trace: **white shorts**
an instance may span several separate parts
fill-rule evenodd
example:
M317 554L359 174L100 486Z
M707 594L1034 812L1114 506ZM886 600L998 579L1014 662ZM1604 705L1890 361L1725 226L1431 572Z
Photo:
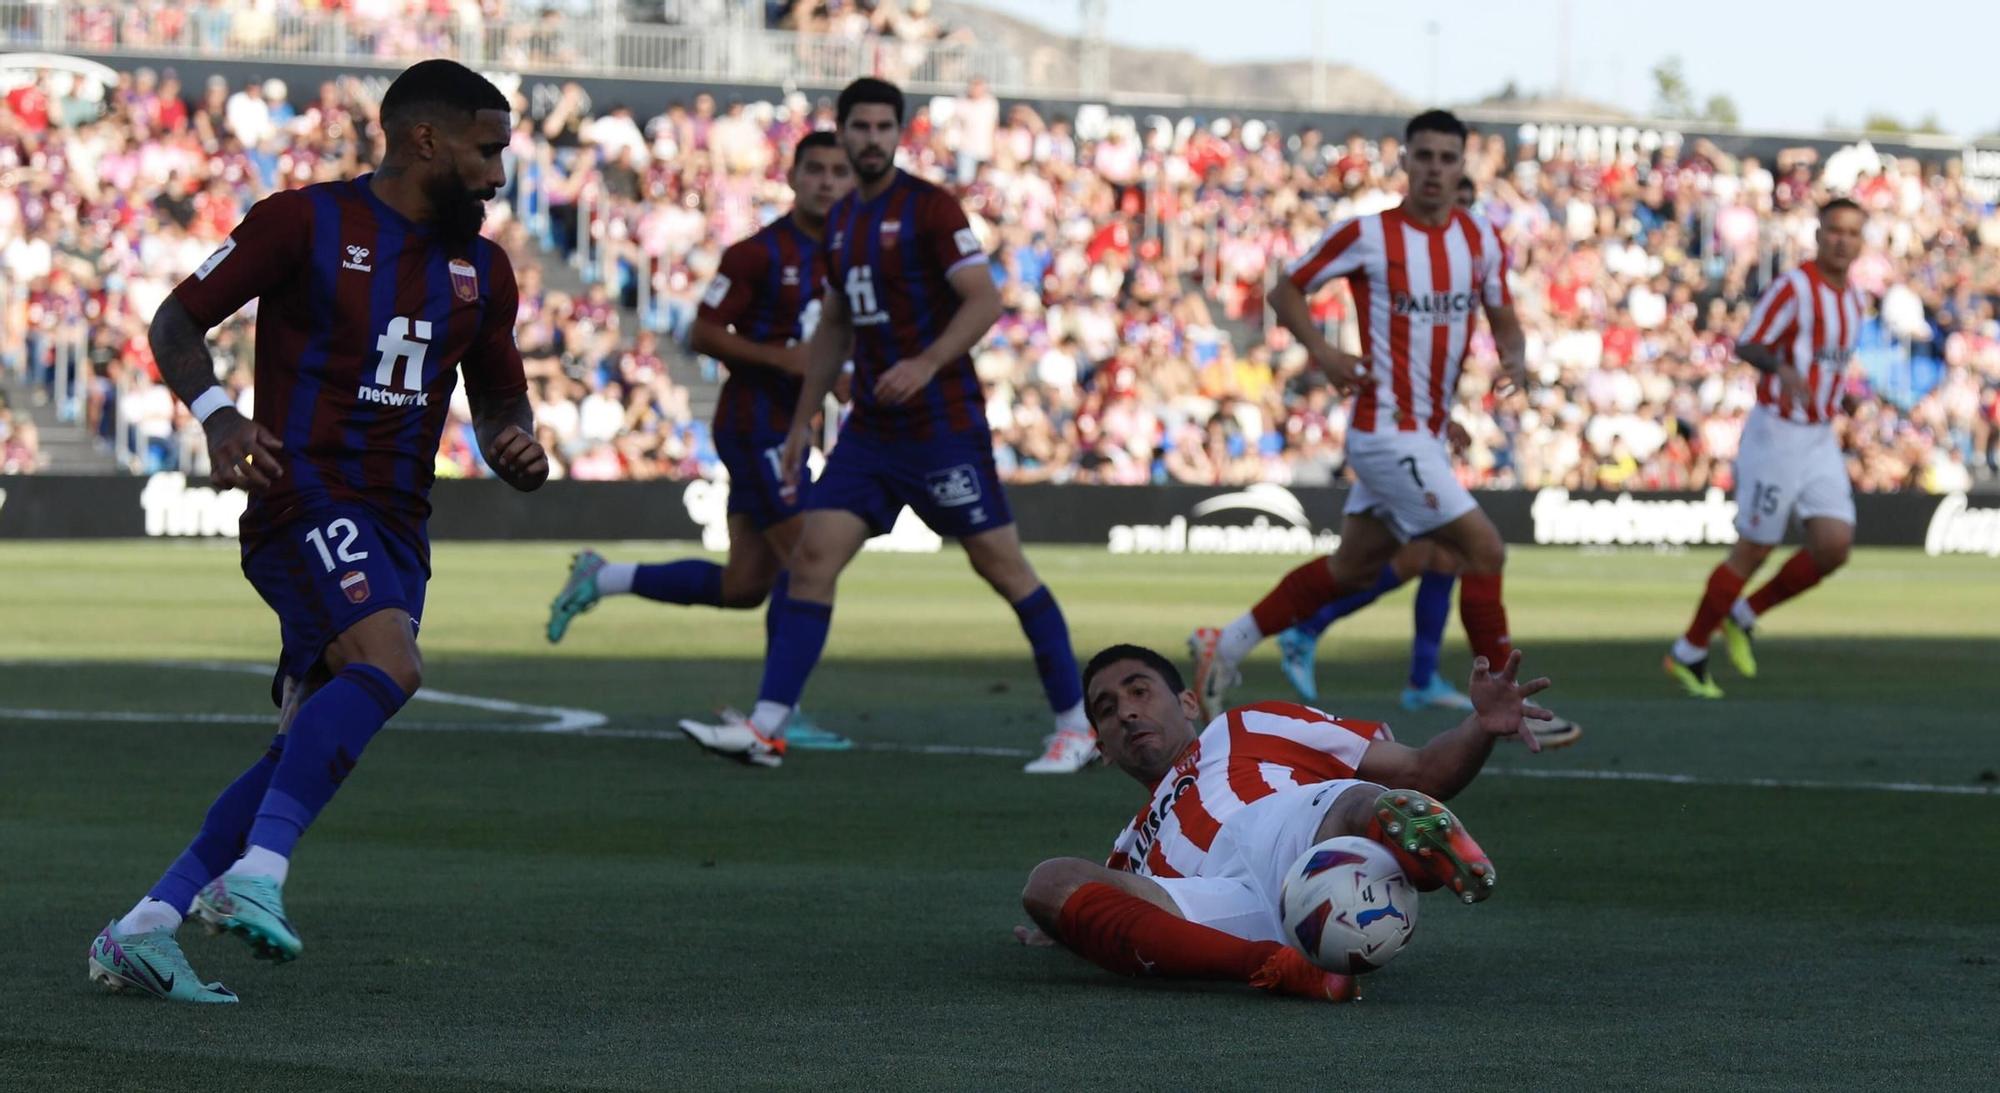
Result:
M1843 457L1832 429L1828 425L1791 422L1759 407L1749 415L1742 434L1736 464L1736 529L1743 539L1766 546L1779 544L1791 519L1833 518L1853 526L1856 518L1851 484Z
M1280 897L1284 874L1313 843L1320 824L1333 802L1349 789L1369 784L1354 780L1337 780L1296 787L1262 798L1230 817L1220 829L1197 875L1180 878L1153 878L1171 897L1186 919L1250 941L1284 941Z
M1344 507L1344 513L1368 515L1384 522L1401 542L1424 536L1478 508L1474 498L1457 480L1446 441L1426 432L1395 433L1350 433L1347 439L1347 462L1357 478Z

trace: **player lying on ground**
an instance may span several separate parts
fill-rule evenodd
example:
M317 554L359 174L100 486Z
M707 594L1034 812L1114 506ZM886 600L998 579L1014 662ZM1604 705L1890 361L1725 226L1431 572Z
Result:
M828 639L839 577L870 537L888 531L905 505L938 534L958 539L972 567L1012 608L1031 649L1055 725L1041 756L1024 767L1030 773L1075 773L1095 755L1066 622L1057 601L1026 558L995 464L981 387L968 353L1001 314L1001 303L988 256L957 198L894 165L906 118L903 93L884 81L867 77L851 83L836 100L837 133L859 182L830 212L821 263L824 278L820 320L811 339L799 404L777 463L786 483L796 484L811 440L810 419L848 360L853 361L853 408L817 482L813 482L784 600L775 609L757 701L747 716L725 709L718 724L683 719L681 729L703 747L746 763L775 768L787 750L780 731L797 706Z
M1058 942L1106 969L1123 974L1234 980L1277 992L1338 1001L1356 997L1353 978L1324 971L1284 942L1279 903L1283 874L1306 848L1329 838L1354 834L1382 842L1421 891L1447 887L1467 903L1487 898L1498 880L1491 861L1442 804L1470 784L1500 738L1519 737L1533 751L1541 747L1529 724L1553 716L1529 700L1551 684L1547 678L1518 682L1519 649L1497 674L1477 659L1468 689L1475 712L1419 749L1397 743L1383 724L1334 717L1305 706L1271 701L1229 710L1198 731L1199 702L1170 661L1143 646L1117 645L1096 654L1084 672L1087 706L1105 758L1151 790L1151 798L1117 839L1107 864L1076 858L1050 859L1034 868L1023 894L1023 905L1038 928L1016 930L1026 944ZM1421 843L1414 854L1404 848L1412 835Z
M1455 116L1435 109L1413 117L1404 131L1410 194L1395 208L1339 221L1272 286L1268 300L1279 320L1332 382L1355 393L1347 442L1348 468L1354 479L1336 552L1295 568L1245 614L1221 627L1199 627L1188 639L1195 663L1193 682L1205 713L1220 714L1227 690L1240 680L1239 664L1257 644L1309 617L1324 605L1372 586L1403 543L1428 537L1449 545L1462 561L1460 615L1471 650L1492 664L1504 664L1512 642L1501 588L1506 552L1499 532L1455 475L1444 436L1477 311L1483 309L1499 354L1499 392L1526 392L1528 377L1523 329L1512 305L1507 254L1492 226L1453 204L1464 169L1465 126ZM1310 313L1309 296L1337 278L1352 283L1361 316L1361 354L1349 354L1331 344ZM1546 746L1573 744L1582 730L1563 718L1534 724Z
M452 61L413 65L390 85L380 104L387 154L373 175L281 192L256 204L224 245L178 287L152 320L151 345L167 383L205 425L214 484L250 492L240 534L244 574L278 616L283 647L272 693L280 703L279 732L265 753L216 798L194 839L144 899L97 935L87 964L93 980L180 1001L235 1002L235 993L197 977L174 937L186 913L247 940L262 958L291 961L304 947L281 898L294 846L352 771L366 744L421 686L422 663L416 640L430 567L425 529L436 451L462 363L482 457L500 478L524 492L545 482L549 463L536 442L521 358L512 340L518 293L507 255L478 234L486 204L503 184L510 115L508 99L483 77ZM205 332L256 298L256 418L244 419L217 386Z
M1712 572L1690 626L1665 657L1663 667L1693 697L1716 699L1724 695L1709 673L1708 646L1717 626L1722 628L1730 661L1744 678L1757 676L1752 631L1763 614L1810 589L1846 562L1854 535L1855 511L1851 484L1834 423L1841 412L1845 374L1852 361L1864 309L1859 291L1848 280L1848 271L1863 249L1866 216L1858 204L1842 197L1820 208L1816 256L1771 284L1752 311L1736 354L1759 371L1758 404L1746 420L1735 464L1738 542ZM1804 526L1805 542L1772 579L1746 599L1741 591L1778 544L1794 517Z
M717 274L704 294L693 328L691 347L720 361L730 373L718 397L713 428L716 450L729 474L727 565L694 558L659 564L611 563L595 550L580 552L551 608L546 637L559 643L574 618L608 596L629 594L664 603L752 610L770 600L766 632L782 613L788 581L784 568L799 538L810 481L787 489L777 465L798 404L809 342L819 314L818 270L828 211L854 187L854 172L833 133L818 130L799 140L787 178L795 197L793 210L724 251ZM852 745L846 738L819 728L795 709L777 734L792 748L843 749Z

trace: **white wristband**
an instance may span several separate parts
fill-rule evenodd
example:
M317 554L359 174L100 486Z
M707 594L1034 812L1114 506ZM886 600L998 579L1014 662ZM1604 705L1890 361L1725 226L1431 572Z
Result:
M224 408L233 408L233 402L224 389L218 385L207 389L190 404L190 409L199 422L205 424L209 417Z

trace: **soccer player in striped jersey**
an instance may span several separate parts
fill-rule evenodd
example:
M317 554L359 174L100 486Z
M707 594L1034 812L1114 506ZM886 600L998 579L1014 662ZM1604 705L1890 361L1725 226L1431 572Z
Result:
M799 402L780 460L787 481L795 481L811 441L809 419L851 356L853 409L811 494L798 546L791 559L789 595L776 607L758 701L748 717L725 710L719 723L681 721L682 730L706 748L756 765L777 766L786 748L779 732L797 703L827 639L838 576L871 536L888 530L905 504L938 534L959 539L974 570L1011 604L1029 642L1056 725L1043 754L1026 768L1033 773L1074 772L1096 755L1066 624L1056 601L1026 559L995 467L982 392L968 353L1000 315L1001 305L987 257L956 198L894 165L905 117L903 94L888 82L866 77L846 87L837 101L837 133L859 179L856 190L831 210L823 253L824 293Z
M1842 382L1853 355L1864 308L1859 293L1848 281L1849 268L1861 252L1866 218L1858 203L1839 197L1820 208L1816 256L1774 282L1760 298L1738 343L1737 356L1760 372L1757 404L1746 421L1735 466L1738 539L1727 558L1712 571L1690 626L1672 647L1662 666L1691 696L1712 699L1724 696L1708 671L1708 646L1715 630L1721 626L1732 666L1747 679L1757 675L1752 633L1760 618L1778 605L1806 591L1846 562L1851 548L1856 512L1844 459L1832 423L1841 412ZM1805 542L1772 579L1745 600L1739 593L1778 544L1794 517L1803 525Z
M1074 858L1045 860L1029 875L1022 902L1039 930L1017 929L1024 943L1059 942L1098 965L1121 974L1235 980L1278 992L1339 1002L1355 998L1354 980L1319 969L1285 943L1279 904L1284 873L1308 847L1329 838L1357 834L1384 843L1419 890L1448 889L1468 904L1491 896L1498 878L1490 859L1442 804L1470 784L1501 737L1517 736L1538 751L1530 719L1548 714L1531 702L1550 680L1517 681L1522 653L1513 649L1499 673L1476 659L1469 689L1475 710L1459 725L1416 749L1395 742L1386 725L1331 716L1311 707L1272 701L1226 711L1201 728L1202 710L1171 662L1147 648L1117 644L1095 655L1084 674L1088 708L1105 757L1150 790L1150 798L1118 837L1105 864Z
M1411 580L1420 581L1413 605L1414 632L1407 684L1401 695L1401 705L1411 712L1427 708L1470 709L1470 701L1438 672L1438 661L1460 563L1450 549L1427 539L1415 539L1403 544L1369 588L1344 595L1278 635L1282 673L1305 702L1318 701L1315 661L1319 636L1335 622L1358 611ZM1456 206L1476 216L1477 187L1470 177L1461 176L1456 189ZM1454 452L1462 451L1470 442L1469 434L1455 422L1447 422L1447 436Z
M1506 549L1496 528L1454 474L1444 433L1477 308L1483 308L1500 351L1502 389L1526 389L1525 338L1507 285L1507 256L1493 228L1454 204L1464 169L1465 125L1449 112L1435 110L1416 115L1406 127L1404 160L1409 176L1409 193L1401 206L1337 223L1274 284L1268 299L1277 317L1336 385L1354 390L1346 462L1355 480L1345 507L1341 541L1334 555L1298 566L1248 612L1222 628L1200 627L1188 639L1195 663L1194 686L1208 715L1220 714L1228 688L1240 680L1238 665L1257 643L1306 619L1324 605L1371 587L1403 544L1426 537L1444 543L1462 560L1460 615L1473 652L1491 664L1505 664L1511 641L1500 589ZM1357 356L1332 346L1311 315L1307 296L1337 277L1347 279L1356 301L1362 352ZM1554 717L1530 723L1544 746L1564 746L1580 737L1578 725Z
M185 913L247 940L260 957L287 962L303 951L281 897L294 845L355 767L366 744L420 687L422 662L416 642L429 572L426 526L435 455L461 367L483 457L499 478L526 492L545 482L549 463L535 440L521 359L512 338L518 291L506 253L478 235L485 204L505 181L501 156L508 143L510 103L490 82L456 62L433 60L406 69L388 88L379 107L387 154L372 175L273 194L253 207L228 240L173 292L152 320L151 345L164 379L204 425L215 485L250 492L241 527L242 571L278 616L282 648L272 691L280 707L278 734L260 758L216 797L193 841L146 896L93 940L88 967L94 981L183 1002L235 1002L233 991L196 976L174 938ZM243 418L216 384L205 332L256 299L255 418Z
M628 593L659 602L737 609L752 609L771 599L766 625L778 616L787 583L783 569L800 536L807 489L787 487L778 466L798 402L809 339L818 317L819 260L828 211L853 188L853 170L833 133L821 130L799 140L787 178L795 196L793 210L726 249L698 310L691 339L693 349L719 359L730 372L718 399L713 428L716 449L729 475L729 553L725 566L697 558L658 564L613 563L594 550L580 552L551 608L547 637L559 642L573 619L607 596ZM805 721L796 710L780 732L790 747L841 749L851 742Z

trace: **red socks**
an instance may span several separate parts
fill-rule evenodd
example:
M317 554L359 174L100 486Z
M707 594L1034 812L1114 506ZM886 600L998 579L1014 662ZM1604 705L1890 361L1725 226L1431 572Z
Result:
M1261 600L1253 607L1251 613L1262 634L1267 636L1277 634L1305 619L1338 597L1339 591L1326 557L1318 557L1292 570Z
M1808 551L1801 549L1789 559L1774 577L1752 595L1747 602L1750 610L1760 616L1777 605L1808 590L1821 581L1822 575ZM1739 589L1742 582L1738 578Z
M1474 655L1486 658L1491 669L1497 672L1504 666L1512 649L1505 609L1501 597L1502 578L1500 573L1484 574L1466 573L1461 575L1460 611L1462 623Z
M1200 924L1185 921L1145 900L1101 883L1087 883L1075 891L1061 908L1059 918L1060 939L1065 946L1099 966L1118 974L1230 980L1246 983L1283 945L1276 942L1250 942Z
M1746 578L1725 564L1718 564L1710 574L1701 602L1685 635L1688 644L1705 649L1709 644L1711 636L1729 612L1744 586Z

